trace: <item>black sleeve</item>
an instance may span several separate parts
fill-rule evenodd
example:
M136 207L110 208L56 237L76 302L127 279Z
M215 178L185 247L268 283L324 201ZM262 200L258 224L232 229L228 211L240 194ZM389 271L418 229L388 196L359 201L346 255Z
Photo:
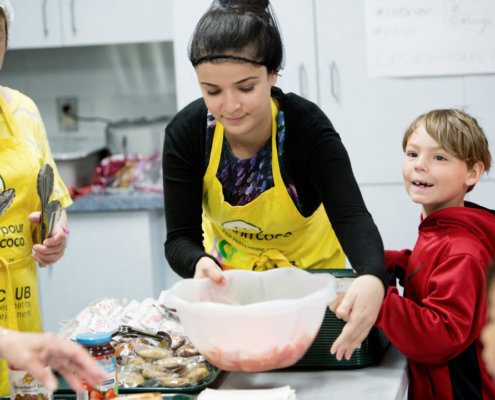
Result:
M384 247L379 231L366 207L353 173L349 158L339 136L328 119L318 107L310 103L298 107L298 112L290 113L287 109L285 147L288 172L293 178L301 201L314 209L322 202L337 237L352 266L360 275L369 274L376 276L382 281L386 292L390 278L385 268ZM296 129L291 131L291 126Z
M203 178L205 171L206 108L202 99L199 99L181 111L168 125L166 129L163 153L163 171L165 214L167 233L167 238L165 244L165 255L172 269L183 278L193 278L195 270L195 265L201 257L208 256L218 263L214 258L205 253L203 245L202 214L202 200Z

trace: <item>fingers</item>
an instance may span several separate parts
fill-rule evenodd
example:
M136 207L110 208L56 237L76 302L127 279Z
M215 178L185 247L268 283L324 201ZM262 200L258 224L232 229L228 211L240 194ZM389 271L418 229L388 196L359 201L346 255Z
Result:
M227 279L222 275L222 270L213 260L208 257L203 257L197 262L194 279L209 278L218 285L223 286L227 285Z
M51 250L45 250L48 249L44 246L41 246L41 248L37 247L39 248L34 249L36 253L35 253L31 256L39 263L49 265L53 264L59 260L63 255L65 251L65 247L60 248L59 250L55 252L50 254L46 254L42 253L42 251L46 252ZM37 245L34 247L36 247L41 245Z
M221 270L218 267L210 271L209 272L209 276L212 281L221 286L225 286L227 285L227 281L225 277L223 275Z
M56 230L54 232L54 236L45 240L43 244L39 244L32 246L36 254L32 256L36 261L42 264L53 264L59 260L64 254L65 250L66 239L66 235L63 231L61 227L56 227Z
M329 308L334 313L336 313L337 308L338 308L342 301L345 295L346 294L340 294L331 304Z
M344 321L348 321L349 320L349 316L356 297L355 293L347 292L344 296L339 305L335 313L337 317L344 320Z
M53 335L50 339L50 344L45 347L47 363L57 370L66 380L69 384L76 392L83 391L84 388L79 378L83 379L92 387L100 385L106 378L105 373L95 361L89 355L86 350L79 345L74 343L67 342Z
M32 212L28 217L29 222L37 224L40 223L41 216L41 212Z
M58 385L57 379L55 377L51 372L49 368L45 368L36 358L32 358L29 363L28 368L33 373L34 377L40 381L41 383L48 391L53 392L57 389Z
M361 343L366 337L368 331L361 326L360 325L359 321L351 320L344 327L341 334L336 340L333 344L331 349L331 353L336 355L336 357L339 361L345 356L348 361L355 349L360 347Z
M83 392L85 389L80 380L74 373L72 370L66 367L61 367L57 369L58 373L63 376L66 381L76 393L79 392ZM92 387L98 386L98 384L95 385L91 384L88 380L88 384Z

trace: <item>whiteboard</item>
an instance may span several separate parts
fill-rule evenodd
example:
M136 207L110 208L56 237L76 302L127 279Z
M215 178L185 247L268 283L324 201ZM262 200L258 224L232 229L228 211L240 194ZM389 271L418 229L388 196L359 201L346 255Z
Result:
M372 77L396 77L495 73L495 0L365 0L368 75Z

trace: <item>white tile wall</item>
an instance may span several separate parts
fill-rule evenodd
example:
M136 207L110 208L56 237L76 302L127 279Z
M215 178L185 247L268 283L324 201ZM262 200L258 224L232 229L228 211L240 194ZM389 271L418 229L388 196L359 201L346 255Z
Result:
M7 50L3 67L0 73L0 84L19 90L33 99L39 108L49 136L60 134L57 124L56 97L73 96L78 98L79 114L83 116L99 116L115 120L127 118L153 117L165 114L173 115L176 111L176 98L173 47L171 42L133 44L24 50ZM92 123L84 122L77 133L86 135L97 134L102 135L105 127L103 123Z

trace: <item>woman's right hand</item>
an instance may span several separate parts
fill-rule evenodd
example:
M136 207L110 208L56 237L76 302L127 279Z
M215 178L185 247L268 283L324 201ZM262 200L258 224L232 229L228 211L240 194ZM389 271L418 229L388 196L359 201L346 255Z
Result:
M222 270L211 258L207 257L203 257L199 259L196 265L195 273L194 275L194 279L209 278L217 284L221 286L226 286L227 282L226 278L222 275Z

